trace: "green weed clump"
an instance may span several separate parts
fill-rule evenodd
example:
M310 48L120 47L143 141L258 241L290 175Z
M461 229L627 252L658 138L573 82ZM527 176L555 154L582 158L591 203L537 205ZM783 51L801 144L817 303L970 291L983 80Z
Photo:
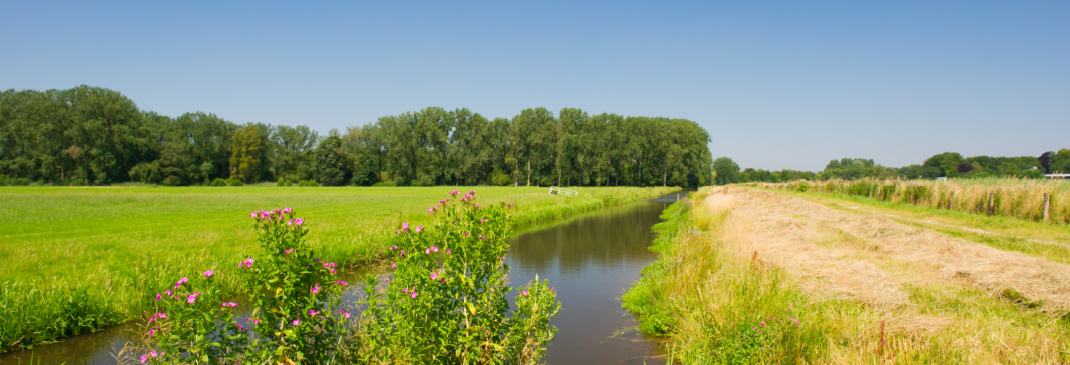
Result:
M153 315L156 302L146 295L170 289L176 279L199 270L215 270L216 276L206 284L224 295L237 293L248 284L233 264L258 247L247 222L235 218L261 207L289 205L309 213L305 218L317 222L317 229L305 237L320 258L346 268L377 263L388 257L393 228L400 223L425 224L429 222L426 203L451 188L435 187L348 188L246 186L236 187L0 187L0 217L5 223L0 226L0 353L98 330L122 322ZM607 206L651 198L670 192L671 188L577 188L580 197L550 196L545 188L509 187L482 187L481 194L486 202L512 201L519 205L512 213L514 229Z

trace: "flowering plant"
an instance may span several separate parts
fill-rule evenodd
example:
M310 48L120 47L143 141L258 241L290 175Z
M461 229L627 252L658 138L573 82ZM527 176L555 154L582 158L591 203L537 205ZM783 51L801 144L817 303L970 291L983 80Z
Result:
M401 225L390 248L395 272L384 295L370 297L368 331L362 333L365 343L372 343L387 351L372 351L363 359L372 361L397 360L414 363L535 363L541 358L547 343L552 340L556 329L549 326L549 319L558 313L560 304L553 289L536 277L535 282L519 290L515 298L516 310L511 312L507 297L509 265L504 263L512 230L509 212L513 204L501 204L485 208L476 204L475 191L462 195L455 191L428 211L439 216L430 227Z

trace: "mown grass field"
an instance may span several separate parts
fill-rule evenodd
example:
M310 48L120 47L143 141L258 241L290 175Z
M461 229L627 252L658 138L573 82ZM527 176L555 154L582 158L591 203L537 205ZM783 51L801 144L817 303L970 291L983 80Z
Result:
M322 258L348 267L373 263L384 253L384 237L402 222L419 224L431 221L427 210L453 190L476 191L482 205L513 201L519 206L515 216L520 226L612 205L654 197L672 191L667 188L577 188L581 196L574 198L547 195L547 188L523 187L421 187L393 188L258 187L101 187L81 188L59 187L22 187L0 188L0 294L0 351L83 333L140 316L152 306L152 294L167 288L178 278L211 269L221 274L219 284L233 289L242 283L228 272L236 271L237 262L258 248L249 214L253 210L292 207L311 230L308 238Z
M1070 363L1070 272L1065 253L1052 247L1070 245L1068 226L1015 218L983 215L831 194L791 193L720 187L704 190L670 209L655 248L663 257L644 271L642 279L623 298L626 307L640 316L643 331L666 335L670 357L684 363L801 363L824 364L894 363L915 364L946 363Z

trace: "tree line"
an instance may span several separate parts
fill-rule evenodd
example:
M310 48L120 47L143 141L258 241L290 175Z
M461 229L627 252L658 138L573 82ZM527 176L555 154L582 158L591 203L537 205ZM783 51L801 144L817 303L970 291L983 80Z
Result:
M980 156L964 157L959 153L947 152L931 156L921 164L914 164L898 168L883 166L875 163L873 159L856 158L845 158L838 160L831 160L822 171L818 172L792 170L768 171L760 169L748 168L741 171L739 166L729 158L723 157L714 160L715 184L719 185L731 183L750 182L788 182L802 179L811 180L826 180L835 178L849 180L865 178L890 179L934 179L938 177L961 178L1008 177L1027 178L1044 178L1043 174L1060 173L1070 173L1070 149L1061 149L1057 151L1045 152L1039 156L1001 157Z
M138 109L134 102L114 90L84 85L65 90L6 90L0 96L0 184L102 185L131 182L176 186L230 183L303 182L333 186L401 185L406 186L454 185L589 186L702 186L712 182L709 134L694 121L660 117L633 117L607 113L591 115L581 109L565 108L556 113L544 108L525 109L510 119L490 119L464 108L449 110L436 107L379 118L376 122L329 132L325 137L305 125L294 126L230 122L210 113L198 112L172 117Z

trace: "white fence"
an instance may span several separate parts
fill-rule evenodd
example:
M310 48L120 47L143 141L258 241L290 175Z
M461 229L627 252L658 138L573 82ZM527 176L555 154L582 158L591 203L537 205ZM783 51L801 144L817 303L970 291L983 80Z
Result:
M577 196L578 192L573 190L561 188L559 187L551 186L549 192L549 194L554 195Z

